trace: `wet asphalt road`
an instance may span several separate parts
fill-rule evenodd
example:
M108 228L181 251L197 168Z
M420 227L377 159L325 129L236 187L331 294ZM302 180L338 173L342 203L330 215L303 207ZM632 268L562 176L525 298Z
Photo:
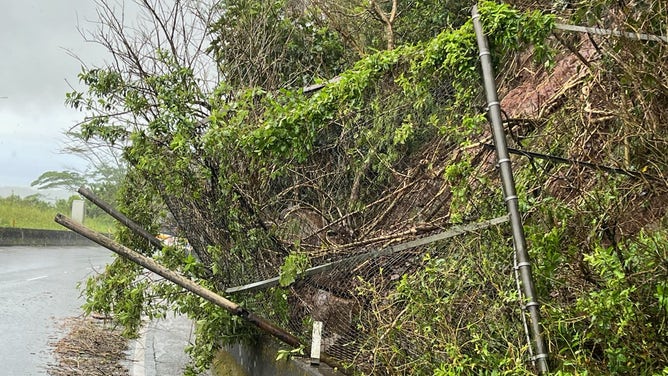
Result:
M47 375L46 371L47 365L53 361L49 345L65 334L59 325L64 318L81 315L80 307L83 302L76 284L94 273L103 270L104 266L113 260L111 251L98 247L0 247L0 374L8 376Z

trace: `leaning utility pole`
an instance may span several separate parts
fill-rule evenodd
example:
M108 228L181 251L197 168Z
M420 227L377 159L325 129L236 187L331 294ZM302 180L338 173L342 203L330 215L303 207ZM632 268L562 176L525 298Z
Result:
M498 161L502 183L504 197L511 223L513 239L517 260L516 269L519 270L523 292L526 298L524 309L529 312L531 323L531 330L535 348L535 355L531 359L537 363L539 374L546 374L548 370L547 360L548 356L540 324L540 307L536 299L527 247L520 215L512 170L502 122L500 105L498 98L487 39L484 33L476 5L472 9L472 19L479 49L486 95L488 115L492 126L492 130Z
M264 332L285 343L295 348L305 344L298 338L273 323L216 293L196 283L192 280L158 263L151 258L147 257L136 251L126 247L101 234L96 232L77 222L58 213L55 218L55 222L114 252L120 256L160 276L186 290L204 299L253 325ZM337 359L325 353L320 353L320 360L334 368L338 368L342 373L346 373Z

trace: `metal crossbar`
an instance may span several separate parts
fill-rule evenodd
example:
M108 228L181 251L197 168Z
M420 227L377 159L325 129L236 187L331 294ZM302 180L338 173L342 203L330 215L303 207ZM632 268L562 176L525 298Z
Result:
M577 32L601 35L619 36L632 39L668 43L668 37L642 33L620 31L616 30L593 27L586 27L566 24L556 23L555 28L560 30Z
M489 220L463 225L454 226L442 232L429 236L398 244L382 248L358 255L310 268L300 274L301 278L329 271L340 265L350 263L359 263L367 260L389 255L457 236L458 235L483 229L509 221L509 216L506 215ZM254 291L271 287L278 285L279 281L279 276L261 281L255 282L241 286L231 287L225 290L227 294L242 292Z

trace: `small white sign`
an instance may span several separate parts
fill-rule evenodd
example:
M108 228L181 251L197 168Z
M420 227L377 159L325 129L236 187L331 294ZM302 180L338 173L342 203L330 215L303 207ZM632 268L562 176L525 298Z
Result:
M75 221L80 222L78 223L83 223L84 219L84 201L80 200L74 200L72 203L72 213L71 218Z
M320 361L321 344L321 340L323 327L323 322L319 321L314 321L313 324L312 340L311 351L311 365L319 365Z

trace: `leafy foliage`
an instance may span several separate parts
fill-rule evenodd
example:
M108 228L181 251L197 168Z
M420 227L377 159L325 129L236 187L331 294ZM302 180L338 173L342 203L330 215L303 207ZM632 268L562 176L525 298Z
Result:
M387 2L315 1L308 8L300 2L229 0L208 8L175 8L161 14L145 3L162 37L133 50L122 28L101 37L122 64L86 70L80 76L88 91L69 93L68 104L87 113L79 133L83 139L121 146L129 168L120 197L123 210L153 232L166 225L187 239L190 246L152 250L145 242L122 230L118 239L216 291L281 275L281 287L234 296L247 308L267 316L305 337L309 322L316 315L346 327L328 345L362 372L377 374L490 374L527 374L532 372L512 268L512 251L505 231L488 231L428 249L430 256L386 269L362 264L317 280L296 279L306 268L465 222L500 215L504 211L490 152L478 147L488 141L472 23L455 11L465 5L448 1L446 13L431 12L444 4L438 1L403 3L395 23L367 22L389 10ZM663 225L663 190L646 183L548 162L516 160L520 167L517 179L544 317L545 331L553 353L550 365L562 374L660 372L665 365L666 278ZM506 125L529 124L532 128L515 141L520 146L595 161L653 173L653 182L664 182L665 159L663 91L661 51L644 45L637 60L613 46L597 45L602 61L590 62L572 85L582 93L560 92L540 112L541 119L507 119ZM86 308L111 313L132 332L139 327L142 315L160 318L169 308L188 315L198 323L191 373L205 369L223 340L236 341L258 334L231 315L167 284L155 281L119 259L105 274L88 282ZM556 16L530 10L521 12L507 5L481 1L480 10L496 68L505 77L534 69L528 80L558 63L550 37ZM162 20L195 20L184 43L165 31ZM630 79L639 60L652 62L659 72L645 74L650 91L644 91ZM373 51L383 45L382 23L396 41L393 49ZM334 77L317 90L302 90L317 77ZM503 92L513 91L516 81L502 83ZM529 49L538 66L525 62ZM615 5L604 1L601 16ZM640 132L645 121L654 133ZM352 329L357 334L342 339ZM651 22L663 25L660 16Z
M379 297L371 302L374 327L363 328L371 346L365 346L359 357L371 357L373 361L366 374L425 374L444 375L474 374L481 370L493 370L499 374L532 374L525 361L527 349L516 336L517 331L521 331L519 315L512 316L512 310L507 306L517 298L512 286L514 281L506 275L501 276L492 274L494 269L508 271L507 253L481 252L482 249L500 251L506 247L501 244L485 244L474 253L465 258L461 256L462 252L478 241L471 237L466 241L439 249L432 249L438 256L427 254L419 271L410 275L404 275L388 295L373 293ZM369 288L376 290L378 285L367 284L359 292L365 294ZM485 235L501 235L496 232ZM404 358L412 361L399 361Z
M301 254L292 253L287 256L281 267L281 270L279 278L279 284L283 287L289 286L290 284L294 283L297 278L308 268L309 264L309 260L307 255Z
M318 24L318 15L311 10L305 8L297 1L285 0L275 1L231 0L217 5L223 9L219 19L209 26L209 32L213 37L209 48L219 65L219 70L225 73L225 84L235 88L253 88L260 87L266 90L273 90L284 87L296 87L309 85L318 77L333 77L343 69L346 63L346 52L337 33L327 27Z

